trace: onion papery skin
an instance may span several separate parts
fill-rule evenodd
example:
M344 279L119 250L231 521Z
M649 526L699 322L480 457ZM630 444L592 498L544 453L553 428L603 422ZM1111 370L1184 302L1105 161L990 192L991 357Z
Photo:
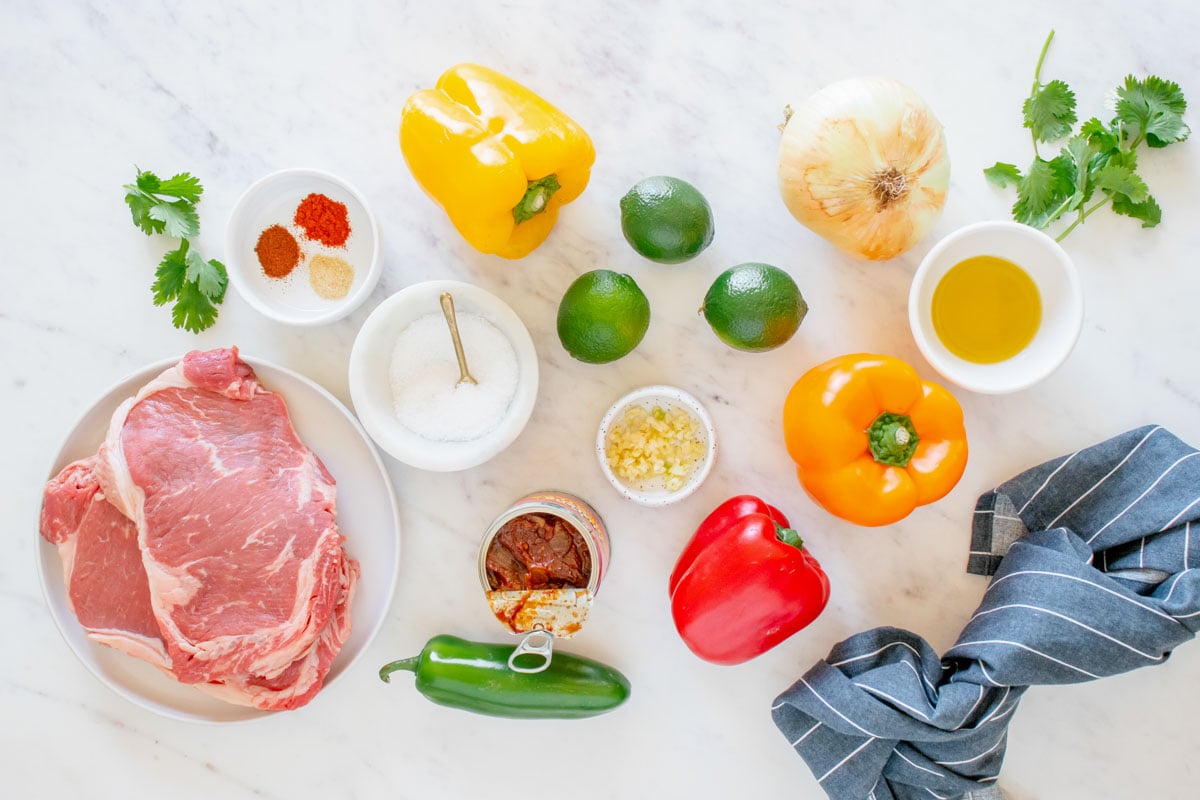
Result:
M779 187L785 204L796 219L846 253L870 260L885 260L900 255L916 244L929 230L944 206L951 169L942 126L925 101L907 86L888 78L864 77L834 82L793 108L782 135L778 169Z

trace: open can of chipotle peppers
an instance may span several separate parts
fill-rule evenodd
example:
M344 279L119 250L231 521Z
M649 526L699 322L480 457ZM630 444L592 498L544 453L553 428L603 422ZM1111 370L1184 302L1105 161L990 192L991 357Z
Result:
M586 619L594 596L600 587L611 553L610 541L603 521L591 506L577 496L557 491L540 491L519 499L494 520L482 538L478 562L480 580L493 614L513 633L544 631L560 638L569 638L578 633Z

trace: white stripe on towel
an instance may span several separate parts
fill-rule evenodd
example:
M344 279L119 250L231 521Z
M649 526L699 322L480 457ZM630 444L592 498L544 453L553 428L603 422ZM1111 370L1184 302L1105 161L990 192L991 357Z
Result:
M1156 432L1163 429L1159 426L1155 427L1145 435L1115 467L1088 490L1077 498L1044 527L1048 529L1054 528L1059 520L1121 468L1136 452L1146 440Z
M880 738L857 724L844 715L821 696L807 681L804 677L800 677L800 682L823 704L846 722L864 734L872 738L872 740Z
M1027 500L1018 511L1018 515L1023 513L1029 505L1047 485L1053 477L1069 463L1080 451L1077 450L1065 459L1043 482L1039 487Z
M1165 656L1147 653L1125 642L1066 615L1043 607L1026 604L1015 603L1003 605L977 612L972 619L985 615L1008 609L1023 609L1042 612L1071 623L1075 625L1123 647L1154 662L1161 662Z
M818 779L818 783L821 783L861 751L877 739L873 737L866 741L839 762Z
M992 581L985 592L985 596L999 584L1010 578L1020 575L1032 574L1056 577L1078 582L1105 592L1126 602L1136 607L1147 611L1168 620L1174 620L1171 616L1123 595L1116 591L1079 577L1056 572L1037 570L1023 570L1012 572Z
M1062 660L1056 658L1022 643L1007 640L989 639L964 642L959 642L951 649L952 651L961 647L992 644L1000 644L1012 646L1032 653L1094 679L1098 679L1103 676L1096 675ZM1200 616L1200 611L1195 613Z
M1139 496L1108 522L1094 533L1087 541L1089 544L1098 537L1102 532L1119 519L1135 505L1148 495L1158 484L1164 478L1179 464L1186 460L1195 456L1200 455L1200 451L1195 451L1179 458L1162 472L1149 487L1144 490Z

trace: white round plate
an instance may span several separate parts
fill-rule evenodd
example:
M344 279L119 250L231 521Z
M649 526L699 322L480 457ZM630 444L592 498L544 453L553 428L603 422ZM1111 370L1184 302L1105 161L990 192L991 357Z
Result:
M393 597L399 561L399 533L398 510L393 488L381 459L353 415L333 396L311 380L287 369L257 359L241 356L254 370L265 388L282 394L299 438L320 457L337 482L338 527L346 538L345 550L360 563L361 574L352 606L352 632L325 679L325 687L312 702L319 700L368 646L384 622ZM42 586L51 614L71 649L100 681L136 705L169 718L193 722L218 723L245 721L278 713L230 704L173 680L148 663L89 640L68 604L61 563L56 547L38 536L37 560ZM98 451L112 415L118 405L179 359L172 359L147 366L114 384L82 415L68 433L53 462L48 477L52 477L68 464Z

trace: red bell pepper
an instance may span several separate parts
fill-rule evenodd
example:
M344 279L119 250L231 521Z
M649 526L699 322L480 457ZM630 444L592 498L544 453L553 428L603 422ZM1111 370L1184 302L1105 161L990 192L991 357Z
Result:
M669 581L673 621L685 643L699 657L716 664L739 664L762 654L816 619L827 603L830 590L827 576L780 511L757 498L743 494L721 504L702 522L683 551Z

